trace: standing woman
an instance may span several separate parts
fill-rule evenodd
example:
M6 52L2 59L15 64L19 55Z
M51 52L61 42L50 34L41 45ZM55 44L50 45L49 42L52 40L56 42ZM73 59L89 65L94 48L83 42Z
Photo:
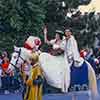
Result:
M45 28L44 31L44 37L45 43L49 44L47 45L52 45L52 49L50 53L51 54L47 53L45 55L46 59L47 59L49 60L45 62L45 59L44 62L44 66L45 66L49 69L47 70L51 70L51 66L55 66L53 68L54 74L52 71L52 75L55 74L55 70L57 72L57 76L59 77L54 77L53 75L52 79L57 80L54 82L58 81L57 82L56 86L57 85L60 86L60 87L63 93L64 92L68 92L68 90L70 83L70 68L67 66L69 66L67 62L67 59L65 63L63 52L64 52L64 50L65 44L63 48L63 41L64 43L63 36L64 35L62 31L58 30L56 30L55 38L49 41L47 38L47 28ZM55 85L54 83L53 85L55 86Z

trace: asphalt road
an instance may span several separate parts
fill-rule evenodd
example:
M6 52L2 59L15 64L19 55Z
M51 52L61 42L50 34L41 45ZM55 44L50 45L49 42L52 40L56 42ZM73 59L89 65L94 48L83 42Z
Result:
M51 94L45 95L43 96L43 100L72 100L72 96L73 97L77 98L74 100L91 100L92 99L93 100L90 94L90 92L82 92L78 93L73 93L75 94L74 97L72 93L66 94ZM9 94L5 95L0 95L0 100L22 100L21 95L22 94ZM98 82L98 88L100 94L100 79ZM97 99L93 99L96 100L100 100L100 98L95 98Z

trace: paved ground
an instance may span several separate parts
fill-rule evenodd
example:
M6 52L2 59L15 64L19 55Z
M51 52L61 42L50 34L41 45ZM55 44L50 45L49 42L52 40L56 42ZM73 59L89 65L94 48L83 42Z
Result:
M43 100L71 100L72 98L72 94L71 93L69 94L65 95L67 94L53 94L45 95L43 96ZM0 95L0 100L23 100L21 98L21 94L10 94L6 95ZM91 96L87 95L89 94L85 92L86 93L83 92L81 93L75 95L77 96L74 96L78 99L76 100L91 100ZM100 79L98 82L98 88L100 94ZM96 99L94 100L100 100L100 98Z
M43 96L43 100L71 100L71 96L70 96L63 94L64 95L60 94L56 95L57 94L53 94L51 95L47 95ZM21 95L17 94L12 94L8 95L2 95L0 96L0 100L22 100L21 97ZM83 94L84 95L80 94L82 95L77 96L77 100L82 100L81 98L83 98L83 100L87 100L89 100L88 96Z

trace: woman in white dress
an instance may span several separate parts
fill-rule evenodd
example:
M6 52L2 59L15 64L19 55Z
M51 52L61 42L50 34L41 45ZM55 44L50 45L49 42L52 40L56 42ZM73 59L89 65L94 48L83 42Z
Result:
M62 36L63 32L59 30L56 30L55 34L56 32L55 37L56 38L49 40L48 41L47 34L47 28L44 28L44 42L49 45L52 45L52 49L50 50L50 54L53 55L58 55L64 51L60 48L60 47L62 40Z
M70 82L70 73L68 65L67 61L66 63L65 61L63 52L64 52L63 44L62 40L63 42L63 32L59 30L56 30L55 38L49 41L47 38L47 28L45 28L44 31L44 42L48 44L48 45L52 45L52 51L49 53L45 53L44 58L46 59L42 59L45 61L42 61L43 66L49 66L47 67L43 67L45 68L49 68L46 70L50 71L48 73L52 72L52 73L51 77L54 78L55 82L54 80L54 83L50 83L54 85L53 86L60 88L62 88L63 93L64 92L67 92L68 90L68 89Z

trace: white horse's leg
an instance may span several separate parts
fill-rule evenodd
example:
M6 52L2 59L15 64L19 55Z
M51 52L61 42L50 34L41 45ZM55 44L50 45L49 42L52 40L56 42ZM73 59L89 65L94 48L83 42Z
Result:
M97 84L96 76L94 71L91 65L87 62L86 63L88 64L88 68L89 72L88 70L89 74L88 72L89 83L89 87L95 97L96 96L98 95Z

